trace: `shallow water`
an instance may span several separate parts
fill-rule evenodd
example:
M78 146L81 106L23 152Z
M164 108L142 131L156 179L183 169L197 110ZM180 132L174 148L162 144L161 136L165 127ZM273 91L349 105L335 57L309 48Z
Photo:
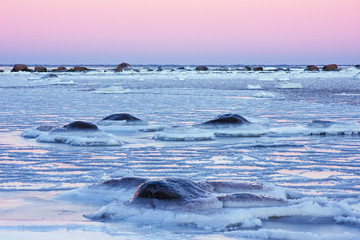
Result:
M0 74L0 203L0 231L1 239L26 239L30 237L45 238L56 233L59 239L86 239L89 235L95 238L168 239L335 239L355 239L359 235L360 211L360 136L356 134L334 135L308 135L303 129L314 119L328 120L346 123L347 128L357 130L360 118L360 80L353 77L360 71L350 68L334 73L304 73L297 68L289 73L250 73L238 71L201 73L176 71L128 73L105 72L100 68L97 72L81 73L63 73L58 76L65 82L74 81L73 85L60 84L56 85L45 81L36 81L46 74L26 73L10 73ZM264 209L261 215L258 209L230 209L220 213L214 212L188 214L158 211L152 220L153 212L145 209L140 218L136 209L120 209L124 212L116 221L104 222L92 221L82 216L96 211L108 201L93 203L88 199L95 196L89 192L82 192L83 187L117 177L133 176L150 178L163 177L182 177L195 181L218 180L243 180L270 184L298 191L304 195L305 199L300 207L279 209L273 208ZM191 127L225 113L237 113L273 132L259 137L220 137L207 141L159 141L153 139L154 133L127 129L112 133L123 141L122 146L74 146L66 144L40 142L20 137L24 130L46 124L62 126L76 120L88 121L95 123L104 117L117 112L130 113L155 125ZM57 194L66 194L70 191L79 191L84 194L85 200L53 198ZM281 89L277 88L285 79L294 83L301 83L302 88L292 89ZM109 94L96 93L96 89L111 87L116 90ZM125 201L134 193L129 191L118 202ZM248 84L261 86L261 90L247 89ZM258 91L266 92L268 97L259 97ZM280 218L271 218L278 210ZM235 224L233 228L226 227L224 223ZM302 218L299 212L306 212ZM309 214L312 210L320 213ZM328 216L320 211L329 212Z

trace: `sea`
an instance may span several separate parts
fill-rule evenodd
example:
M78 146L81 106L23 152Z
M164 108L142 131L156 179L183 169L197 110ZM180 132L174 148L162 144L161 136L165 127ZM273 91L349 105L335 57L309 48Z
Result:
M53 73L11 72L12 65L0 65L0 86L0 240L17 239L75 240L90 239L194 239L198 240L219 239L264 239L351 240L360 239L360 69L353 66L339 66L340 70L331 72L324 71L312 72L304 71L306 66L294 65L264 66L263 71L246 71L243 65L209 66L209 71L196 71L194 65L133 65L130 70L114 72L116 65L85 66L92 70L84 72L57 72ZM155 205L132 205L138 186L115 186L104 183L125 178L142 178L146 181L180 179L197 183L224 183L230 186L250 186L208 190L206 199L191 199L167 208L173 202L154 199ZM202 124L225 114L237 114L251 123L238 126L226 125L206 126ZM64 127L76 121L91 123L98 127L96 131L66 131ZM142 120L138 122L101 120L108 116L125 112ZM220 195L249 197L236 199L226 205L218 200ZM45 66L50 70L58 66Z

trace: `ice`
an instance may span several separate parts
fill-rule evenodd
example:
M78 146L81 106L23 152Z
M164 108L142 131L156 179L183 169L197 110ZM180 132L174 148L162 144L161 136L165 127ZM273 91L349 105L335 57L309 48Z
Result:
M260 74L260 76L258 78L259 81L275 81L275 79L272 75L268 74Z
M107 134L101 131L95 132L86 132L88 131L82 132L52 132L41 134L35 139L39 142L52 143L63 143L75 146L118 146L122 145L121 139L111 134Z
M229 128L225 128L221 129L222 128L215 129L213 130L216 137L259 137L267 133L267 129L260 125L254 124L250 124L252 125L246 125L238 127Z
M302 84L300 83L285 83L278 85L277 88L284 89L293 89L302 88Z
M107 94L126 94L131 92L131 90L127 89L125 89L121 86L108 86L110 87L99 88L95 90L91 91L94 93Z
M94 71L85 73L56 73L58 80L42 78L48 73L10 73L12 66L0 66L6 71L0 74L0 214L0 239L20 239L207 239L358 239L360 216L359 136L360 128L359 69L348 66L340 66L341 72L305 72L305 66L275 66L262 72L244 71L242 66L227 66L227 71L219 71L220 66L208 66L210 71L203 73L194 72L195 66L162 66L163 72L147 71L148 67L156 70L158 66L138 65L131 70L118 73L111 71L117 66L96 66ZM221 187L210 194L217 196L246 193L265 197L263 206L260 198L255 201L244 201L248 195L232 195L228 199L229 208L222 208L214 198L190 202L189 211L180 211L175 208L153 209L124 205L133 195L137 188L117 189L100 186L105 180L139 175L144 178L184 178L198 182L214 182L219 181L257 183L263 188L252 189ZM99 125L100 132L52 132L45 126L61 126L75 119L97 123L101 118L117 112L134 113L149 124L128 124L121 122ZM242 113L252 124L237 128L215 128L201 129L194 127L216 116L229 113ZM96 94L92 91L109 87L120 87L117 94ZM290 89L276 87L288 83L301 84L302 88ZM268 197L285 200L287 204L267 203ZM174 137L174 141L160 141L153 136ZM259 89L272 97L256 97ZM279 68L289 68L289 71L275 71ZM121 90L130 90L125 95Z
M154 138L155 140L168 141L203 141L214 140L216 136L212 132L201 129L194 128L180 127L169 127L171 128L167 128L160 132L155 133Z
M248 86L247 84L247 89L253 90L257 90L261 89L261 86L259 85L255 85L249 84Z
M260 98L274 98L276 97L275 94L274 94L270 92L262 91L260 91L255 93L254 92L253 97Z

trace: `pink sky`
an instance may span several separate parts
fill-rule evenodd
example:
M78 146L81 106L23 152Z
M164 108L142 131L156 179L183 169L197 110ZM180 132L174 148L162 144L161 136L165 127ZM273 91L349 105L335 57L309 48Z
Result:
M329 63L348 64L360 64L360 0L146 0L1 0L0 15L1 26L0 31L0 64L11 63L66 64L117 64L123 61L135 64L273 64L325 64Z

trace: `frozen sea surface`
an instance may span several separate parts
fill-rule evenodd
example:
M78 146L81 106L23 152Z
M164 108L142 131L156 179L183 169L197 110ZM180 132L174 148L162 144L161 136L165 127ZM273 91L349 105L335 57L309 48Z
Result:
M164 67L162 72L150 72L141 67L139 72L131 71L116 73L107 70L103 66L86 73L58 73L59 80L46 80L43 73L0 73L0 239L7 239L352 239L358 239L360 232L360 98L359 68L345 67L339 72L306 73L298 66L291 67L291 72L280 71L248 72L238 70L222 71L213 70L203 73L178 69L174 67ZM302 198L289 200L290 206L240 207L186 212L181 209L172 211L125 207L121 204L129 199L136 189L97 189L93 187L107 180L129 176L152 178L183 178L195 181L221 180L255 182L271 186L272 191L265 194L280 198L284 192L301 193ZM72 144L62 142L40 141L53 136L43 131L41 139L21 137L25 130L34 134L37 127L42 125L61 126L78 120L96 123L113 113L129 113L147 122L147 126L125 125L98 126L106 137L101 144L90 136L70 136ZM197 125L224 113L237 113L255 124L244 128L200 129ZM102 221L89 217L104 212L115 217ZM115 139L120 144L107 144ZM312 120L323 120L320 125Z

